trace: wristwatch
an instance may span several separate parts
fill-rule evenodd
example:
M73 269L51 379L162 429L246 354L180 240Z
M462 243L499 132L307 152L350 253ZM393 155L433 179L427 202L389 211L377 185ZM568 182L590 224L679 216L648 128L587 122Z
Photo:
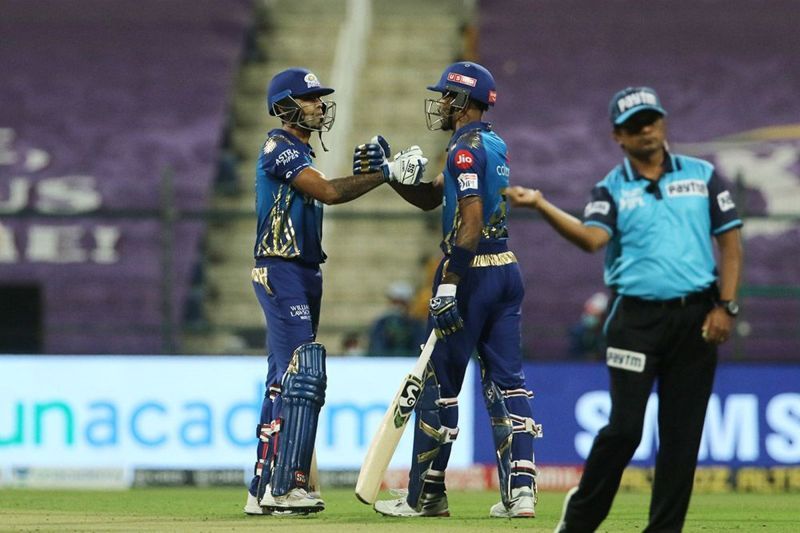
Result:
M738 303L734 300L719 300L719 306L723 308L728 315L732 317L737 317L739 313L739 307Z

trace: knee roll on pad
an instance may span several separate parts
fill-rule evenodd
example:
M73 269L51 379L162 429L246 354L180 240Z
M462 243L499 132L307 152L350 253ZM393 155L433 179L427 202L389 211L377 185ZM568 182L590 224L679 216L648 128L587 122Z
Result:
M496 452L501 497L504 504L509 505L511 489L514 485L521 486L529 484L519 476L529 477L532 488L536 489L536 471L533 452L532 439L542 436L542 427L529 416L531 412L529 400L534 394L524 389L501 390L492 380L484 379L483 386L484 398L491 423Z
M271 482L272 494L283 495L293 488L306 488L316 434L319 411L324 404L327 379L325 365L325 347L319 343L303 344L295 350L289 366L283 377L281 396L283 402L280 423L280 430L277 435L276 454Z
M442 425L441 421L443 409L457 408L457 398L441 398L438 381L431 365L429 364L416 410L416 422L414 428L414 439L412 464L409 476L408 496L407 500L410 506L417 508L423 503L426 494L444 492L444 471L433 470L431 466L442 450L443 446L450 445L457 437L459 428L452 428Z

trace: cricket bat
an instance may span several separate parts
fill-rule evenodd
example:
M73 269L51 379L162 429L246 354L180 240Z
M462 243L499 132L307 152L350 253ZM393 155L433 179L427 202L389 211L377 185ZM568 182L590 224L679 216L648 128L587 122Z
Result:
M321 486L320 482L316 456L316 449L312 453L312 458L310 468L308 483L308 493L315 493L317 497L321 497Z
M380 426L373 438L362 465L356 485L355 492L356 497L362 502L369 505L374 503L379 492L384 475L403 433L406 424L412 413L422 391L425 370L429 361L437 339L434 331L432 331L415 365L411 371L404 379L399 389L385 414Z

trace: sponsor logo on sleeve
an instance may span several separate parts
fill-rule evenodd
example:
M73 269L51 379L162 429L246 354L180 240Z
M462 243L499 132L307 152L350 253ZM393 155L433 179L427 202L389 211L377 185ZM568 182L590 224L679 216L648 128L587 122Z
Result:
M268 154L275 150L277 146L277 142L273 139L268 139L264 147L263 152L264 154Z
M594 214L607 215L610 211L610 203L607 201L595 201L588 203L585 207L583 217L587 218Z
M477 84L477 79L464 75L453 72L450 72L447 77L448 81L452 81L458 83L472 87L475 87Z
M300 156L299 150L288 148L279 154L276 159L276 163L279 165L285 165L292 161Z
M607 347L606 358L607 366L624 370L641 373L645 369L646 355L643 353L610 347Z
M459 186L460 191L464 191L470 189L478 189L478 175L474 173L462 173L457 178Z
M510 176L510 169L507 165L503 164L496 166L496 170L497 174L501 176L508 177Z
M681 180L668 184L666 188L667 195L670 197L687 196L697 196L708 197L708 191L706 183L700 180Z
M717 202L719 207L722 212L725 212L735 208L735 204L733 200L729 191L724 191L717 195Z
M468 151L462 149L457 151L454 157L454 161L456 166L460 169L464 170L470 168L474 162L474 158L472 154Z

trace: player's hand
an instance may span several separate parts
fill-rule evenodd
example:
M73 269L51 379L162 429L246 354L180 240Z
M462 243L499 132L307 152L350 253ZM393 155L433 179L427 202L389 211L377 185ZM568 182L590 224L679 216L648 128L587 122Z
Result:
M457 286L453 284L440 284L434 297L430 299L429 308L432 319L434 323L436 334L438 338L443 338L463 328L464 324L462 319L459 314L457 305L456 294L456 290Z
M734 320L727 313L722 307L716 306L707 315L701 330L702 337L706 342L714 344L721 344L728 340L733 329Z
M386 178L387 172L383 170L388 163L388 158L391 154L391 149L386 139L379 135L372 138L369 143L359 145L355 147L353 158L353 174L364 174L376 172L382 172Z
M510 202L512 206L521 206L536 209L539 203L544 198L540 190L518 186L506 187L502 192Z
M395 181L401 184L414 186L419 184L423 177L428 160L424 156L422 151L418 146L414 145L396 154L393 160L387 163L384 171L388 181Z

